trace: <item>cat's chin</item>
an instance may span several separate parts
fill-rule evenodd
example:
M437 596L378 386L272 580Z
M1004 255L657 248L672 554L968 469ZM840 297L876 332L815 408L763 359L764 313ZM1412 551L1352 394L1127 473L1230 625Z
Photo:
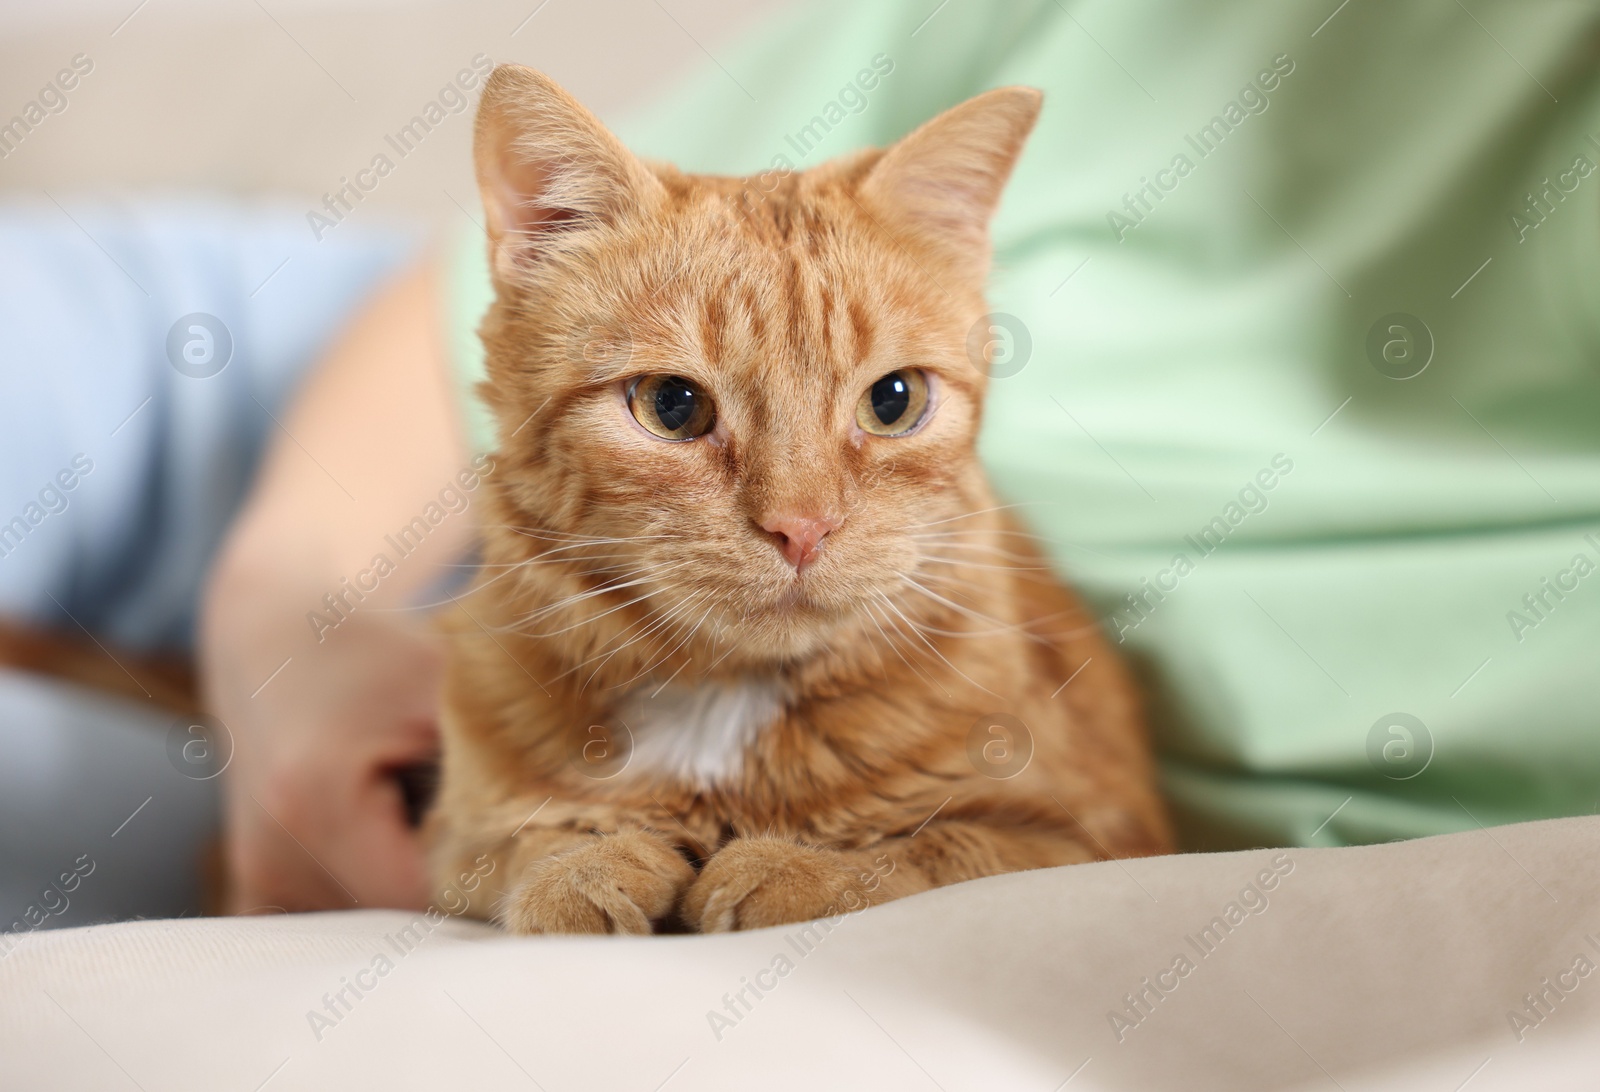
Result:
M841 637L860 628L860 613L854 604L842 607L818 601L803 590L794 589L764 607L744 615L737 625L737 639L741 646L741 657L748 663L775 666L813 659L836 647Z
M746 669L777 670L811 662L827 654L833 646L831 630L794 627L783 633L770 630L752 632L740 657Z

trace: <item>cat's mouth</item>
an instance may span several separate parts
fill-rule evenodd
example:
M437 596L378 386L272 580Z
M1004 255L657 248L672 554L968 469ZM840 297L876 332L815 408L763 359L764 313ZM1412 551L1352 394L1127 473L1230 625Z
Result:
M773 604L773 609L786 612L796 610L809 603L808 590L805 585L805 573L799 573Z
M822 627L827 628L852 616L860 605L853 596L843 595L835 583L805 570L792 576L781 589L746 614L747 620L782 626L789 629Z
M827 612L814 598L803 576L795 578L777 594L768 598L746 614L747 619L765 622L794 623L815 618Z
M743 622L769 626L773 624L792 625L806 622L823 621L837 613L838 607L829 591L829 581L808 569L797 573L791 570L784 577L764 576L725 590L727 607L733 615Z

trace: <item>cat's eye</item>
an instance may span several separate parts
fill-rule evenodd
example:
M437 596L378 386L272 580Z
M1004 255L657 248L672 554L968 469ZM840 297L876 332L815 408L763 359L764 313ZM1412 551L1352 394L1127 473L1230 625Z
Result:
M664 440L681 441L692 440L709 432L716 421L713 401L698 385L680 376L666 375L649 375L634 380L627 389L628 406L635 419L648 431Z
M899 369L878 379L863 395L856 409L856 421L864 431L872 435L890 437L905 435L917 427L926 415L929 402L928 379L920 369Z

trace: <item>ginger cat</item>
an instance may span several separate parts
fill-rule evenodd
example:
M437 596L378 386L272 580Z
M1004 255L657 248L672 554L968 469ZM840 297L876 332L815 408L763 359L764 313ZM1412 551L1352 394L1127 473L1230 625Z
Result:
M468 910L522 934L740 930L827 916L950 883L997 873L1170 850L1169 833L1130 679L1094 624L992 494L974 450L987 373L968 356L968 333L984 313L989 218L1041 105L1037 90L1003 87L938 116L887 150L865 150L796 174L745 179L690 175L636 158L581 105L539 72L506 64L486 82L474 138L497 297L481 328L500 443L488 491L483 578L453 619L440 798L429 823L439 889L492 866Z

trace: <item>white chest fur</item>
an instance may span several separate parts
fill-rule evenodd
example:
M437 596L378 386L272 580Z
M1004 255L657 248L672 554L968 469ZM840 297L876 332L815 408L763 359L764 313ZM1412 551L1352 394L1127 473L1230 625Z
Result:
M633 750L627 769L630 774L679 778L704 788L736 778L742 771L747 748L782 712L782 701L777 685L763 680L743 680L657 688L655 683L634 691L619 703L615 713L633 734Z

